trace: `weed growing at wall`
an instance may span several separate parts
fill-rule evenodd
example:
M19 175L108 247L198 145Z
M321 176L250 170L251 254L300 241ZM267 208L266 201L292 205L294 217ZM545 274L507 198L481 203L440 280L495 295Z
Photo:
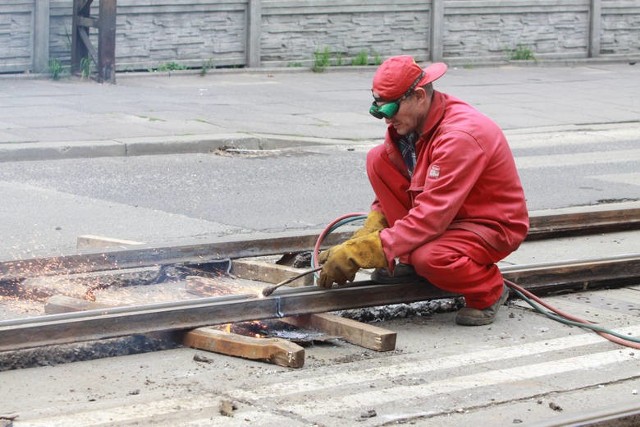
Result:
M187 69L187 67L178 63L174 62L169 62L160 65L157 70L162 72L171 71L183 70Z
M509 56L509 60L536 60L533 51L529 48L525 46L518 44L516 48L511 50Z
M90 77L91 73L92 60L88 57L82 57L80 61L80 66L81 76L83 79L87 79Z
M345 62L344 54L339 52L333 57L329 47L326 47L321 50L316 50L314 53L314 59L312 69L315 72L324 72L326 68L333 65L338 66L349 65L348 58ZM362 49L355 57L351 58L350 65L355 66L380 65L383 61L382 57L374 51L371 54L369 51Z
M56 59L51 59L49 62L49 73L52 79L55 80L59 80L64 71L64 68L60 60Z
M312 72L324 72L330 64L331 50L326 46L322 51L316 50L314 53L314 60L312 68Z
M352 61L352 65L357 66L361 66L368 65L369 61L369 56L367 51L365 50L361 50Z
M208 72L208 71L214 67L214 63L213 59L209 59L203 63L200 73L200 75L204 77Z

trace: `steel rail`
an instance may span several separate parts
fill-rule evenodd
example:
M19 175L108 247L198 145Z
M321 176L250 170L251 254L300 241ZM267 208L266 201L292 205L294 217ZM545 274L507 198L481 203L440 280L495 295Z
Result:
M135 248L102 252L66 255L0 262L0 281L20 280L29 277L91 272L172 264L205 264L225 259L261 256L308 251L314 247L320 231L301 233L294 232L267 234L254 234L249 241L245 237L229 236L220 238L213 242L160 247L150 246L136 246ZM597 233L640 229L640 207L630 209L605 209L565 214L555 214L539 213L530 215L531 228L527 239L536 240L562 237L568 235L583 235ZM342 241L350 236L352 232L337 232L329 235L324 243L328 246Z
M631 208L627 209L604 209L593 211L589 211L559 214L538 212L530 217L530 229L526 240L537 240L570 236L623 231L640 229L640 208Z
M129 307L121 307L51 315L0 322L0 351L9 351L44 346L163 331L176 331L211 325L290 316L372 306L411 302L452 296L425 283L373 284L369 282L359 282L344 287L327 290L311 287L284 290L265 298L249 294ZM580 289L595 289L602 286L621 286L632 283L640 283L640 254L565 263L555 263L503 268L504 277L516 282L527 289L540 293Z

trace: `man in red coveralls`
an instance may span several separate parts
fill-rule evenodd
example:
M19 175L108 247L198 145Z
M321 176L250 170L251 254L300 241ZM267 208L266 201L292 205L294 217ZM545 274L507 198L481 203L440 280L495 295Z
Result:
M372 149L367 155L367 173L376 197L364 225L351 239L324 252L319 256L323 266L318 285L330 288L334 282L340 285L352 280L359 268L376 268L371 279L381 282L418 275L439 288L464 296L465 306L456 315L456 324L472 326L492 323L500 306L508 299L508 291L496 263L518 248L528 232L529 222L524 193L510 148L502 131L495 123L468 104L452 96L434 90L432 83L446 73L447 65L436 62L423 70L410 56L395 56L385 61L375 72L372 89L374 101L369 112L375 117L384 119L388 126L384 143Z

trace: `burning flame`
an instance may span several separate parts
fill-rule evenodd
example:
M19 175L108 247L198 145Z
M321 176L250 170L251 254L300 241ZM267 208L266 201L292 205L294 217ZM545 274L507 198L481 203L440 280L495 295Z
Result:
M242 335L257 338L262 338L269 334L267 332L269 328L268 325L260 321L252 321L248 322L244 322L235 324L228 323L221 327L224 332Z

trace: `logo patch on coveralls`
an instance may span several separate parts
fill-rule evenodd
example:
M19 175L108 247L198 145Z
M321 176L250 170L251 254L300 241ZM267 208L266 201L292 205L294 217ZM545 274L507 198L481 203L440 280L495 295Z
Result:
M430 169L428 175L429 178L434 179L438 178L440 174L440 167L437 165L433 165Z

